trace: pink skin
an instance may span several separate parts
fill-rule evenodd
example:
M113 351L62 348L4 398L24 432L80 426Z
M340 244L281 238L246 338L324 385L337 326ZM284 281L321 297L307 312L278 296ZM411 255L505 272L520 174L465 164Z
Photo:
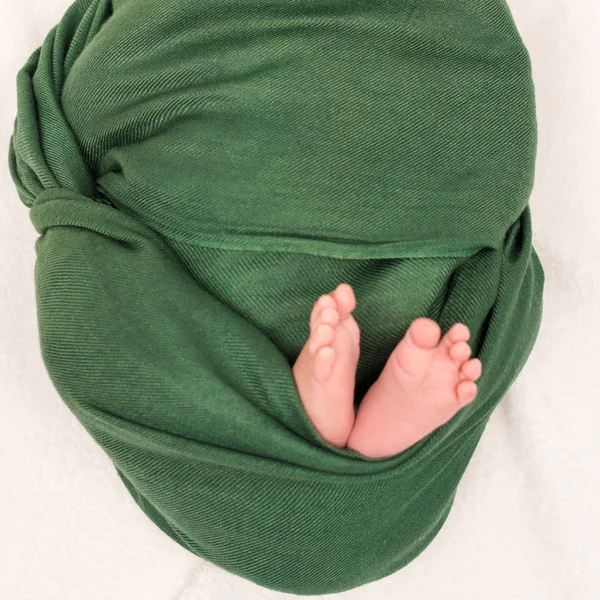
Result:
M440 341L441 329L435 321L423 317L414 320L390 356L379 377L365 395L356 414L353 407L355 376L359 355L360 330L351 313L357 305L351 285L342 282L333 292L321 296L314 305L310 319L310 335L292 370L301 400L308 417L324 440L337 447L352 449L368 457L377 458L394 455L409 447L446 422L459 410L475 399L477 392L476 380L482 375L482 365L479 359L469 359L471 351L467 341L471 335L467 326L456 322Z

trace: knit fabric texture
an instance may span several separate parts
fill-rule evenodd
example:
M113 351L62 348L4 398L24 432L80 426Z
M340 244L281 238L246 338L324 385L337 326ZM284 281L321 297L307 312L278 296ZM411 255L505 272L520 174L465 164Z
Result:
M9 165L17 190L37 232L35 283L41 353L50 378L64 402L107 454L136 503L160 529L194 554L269 589L308 595L341 592L387 576L409 563L430 544L449 514L459 483L491 414L524 366L536 339L542 314L543 268L532 245L531 197L537 141L534 90L529 57L505 0L76 0L17 74L18 111L9 151ZM354 401L356 409L414 318L426 316L439 322L443 334L457 321L470 327L472 354L484 364L477 399L421 441L392 457L372 459L322 440L303 410L291 369L307 339L312 303L343 281L355 288L361 344Z

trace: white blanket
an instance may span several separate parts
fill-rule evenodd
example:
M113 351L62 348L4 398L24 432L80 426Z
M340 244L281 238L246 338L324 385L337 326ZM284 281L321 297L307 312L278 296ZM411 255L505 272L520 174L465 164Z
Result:
M450 516L436 539L414 562L390 577L343 594L339 598L367 600L599 600L600 596L600 258L598 235L600 231L600 0L508 0L512 13L531 55L538 108L539 138L536 183L531 201L535 245L546 272L544 312L540 335L529 361L492 418L461 483ZM199 559L177 545L143 515L120 482L109 461L57 396L45 371L39 352L33 284L35 230L18 198L7 168L7 149L16 111L15 74L67 9L71 0L25 0L0 4L1 91L0 128L2 207L0 214L0 470L0 597L12 600L190 600L269 599L288 597L259 587Z

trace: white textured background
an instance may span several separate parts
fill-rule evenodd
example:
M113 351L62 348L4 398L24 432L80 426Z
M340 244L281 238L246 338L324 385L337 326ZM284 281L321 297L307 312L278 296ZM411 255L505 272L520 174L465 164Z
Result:
M531 200L535 245L546 272L544 315L540 335L528 363L492 418L461 483L452 512L437 538L413 563L388 578L333 597L366 600L600 600L600 124L600 0L508 0L513 15L531 56L538 108L539 138L536 184ZM198 559L164 535L134 504L104 454L62 403L45 373L38 346L33 280L35 232L7 171L7 150L16 110L15 74L71 4L70 0L1 1L0 10L0 203L0 598L11 600L189 600L270 599L292 597L264 589Z

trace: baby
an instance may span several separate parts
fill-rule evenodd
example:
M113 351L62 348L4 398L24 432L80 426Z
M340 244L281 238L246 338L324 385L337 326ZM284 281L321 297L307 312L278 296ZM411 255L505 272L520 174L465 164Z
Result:
M353 406L355 374L359 356L360 329L351 313L357 305L352 286L342 282L334 291L319 298L313 307L310 319L310 335L292 369L300 397L308 417L323 439L336 447L352 449L368 457L377 458L394 455L409 447L446 422L477 396L477 386L474 382L482 375L482 365L479 359L469 359L472 350L467 342L470 336L469 328L460 322L453 325L442 339L439 325L429 318L418 318L412 322L406 334L393 351L379 377L362 400L356 415Z
M544 272L532 245L532 218L528 203L534 180L537 137L534 91L530 60L504 0L459 0L376 2L184 2L180 0L77 0L18 74L18 114L9 150L10 172L37 232L35 282L40 347L48 373L67 406L106 453L134 501L168 537L204 560L274 591L311 596L343 592L388 576L412 562L433 541L450 513L460 481L492 413L521 370L535 342L542 316Z

